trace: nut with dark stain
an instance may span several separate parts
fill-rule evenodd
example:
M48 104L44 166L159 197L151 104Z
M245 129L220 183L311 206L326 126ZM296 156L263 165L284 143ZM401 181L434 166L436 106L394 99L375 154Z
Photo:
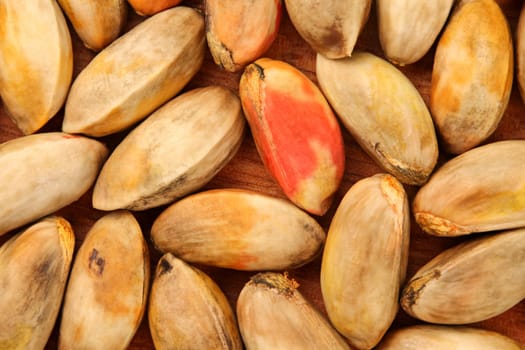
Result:
M99 256L99 252L97 249L93 248L91 255L89 257L89 269L99 276L102 276L104 269L105 263L105 259L101 256Z

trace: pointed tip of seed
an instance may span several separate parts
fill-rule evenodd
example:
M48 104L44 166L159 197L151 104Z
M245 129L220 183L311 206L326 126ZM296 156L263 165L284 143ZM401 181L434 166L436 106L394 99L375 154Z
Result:
M425 212L415 212L415 219L418 224L426 233L437 236L456 236L468 234L472 232L472 230L441 217L436 216L431 213Z

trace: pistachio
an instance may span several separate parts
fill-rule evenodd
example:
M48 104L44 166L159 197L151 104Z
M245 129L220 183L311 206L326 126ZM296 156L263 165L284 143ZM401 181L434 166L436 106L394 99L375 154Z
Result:
M300 35L316 52L321 54L328 58L333 59L342 58L351 56L359 35L367 21L370 12L371 0L285 0L286 8L292 22Z
M161 257L157 266L151 292L149 304L149 325L154 345L156 350L171 349L221 349L242 350L242 344L234 314L224 294L213 280L200 270L190 266L181 260L168 253Z
M465 242L442 252L418 270L406 285L402 293L400 302L403 308L409 315L428 322L444 324L464 324L478 322L498 315L509 309L525 298L525 228L502 232Z
M380 43L387 58L391 61L402 66L408 64L414 63L420 59L427 53L445 24L455 0L424 1L414 0L377 0L377 6L378 22Z
M103 50L82 70L73 83L66 102L65 113L62 127L63 131L73 133L82 133L93 136L104 136L123 130L143 119L156 109L176 95L198 71L204 59L205 45L204 20L201 15L191 8L180 6L162 12L145 20L123 35L111 45Z
M147 246L138 223L130 212L116 211L100 218L89 231L76 255L65 295L60 327L59 350L74 349L126 349L139 326L143 316L147 299L147 292L149 285L149 259Z
M98 209L111 210L122 208L134 210L143 210L169 203L202 187L225 166L236 153L243 139L245 122L238 97L228 89L217 86L195 89L177 97L160 108L138 126L118 145L104 165L95 185L93 196L93 206Z
M376 349L379 350L418 350L422 349L445 350L455 349L458 350L522 350L523 348L515 341L499 333L482 329L467 327L458 327L427 325L417 325L394 330L388 333L382 342Z
M298 285L294 280L290 280L283 274L267 272L255 275L242 289L237 300L237 312L240 330L247 349L271 350L276 349L298 350L307 349L329 349L334 350L351 349L345 341L322 315L307 301L297 289Z
M42 0L25 1L11 0L2 0L0 4L0 94L7 112L19 129L26 135L34 133L47 123L59 110L64 104L71 82L73 70L73 52L71 39L67 24L61 10L56 1Z
M60 309L74 250L75 236L69 222L60 217L47 217L34 224L22 232L14 236L0 247L0 285L2 291L0 295L0 350L39 350L44 349L52 331Z
M242 105L259 153L266 167L290 200L300 207L313 214L323 215L331 205L333 197L342 179L345 161L344 146L338 122L325 98L315 84L296 68L282 61L261 58L246 68L241 78L239 89Z
M388 172L397 177L399 181L412 185L420 185L426 182L437 161L438 155L438 145L431 116L419 92L405 75L388 62L369 53L360 52L347 59L331 60L317 54L317 77L322 90L343 123L363 149L381 166Z
M115 40L120 34L124 27L127 17L127 5L125 0L99 0L95 1L77 0L58 0L58 2L71 22L75 30L83 42L85 46L92 50L97 51L101 50Z
M153 224L151 232L152 239L157 248L164 252L170 252L187 261L196 263L240 270L279 270L299 267L313 260L320 252L325 236L324 231L314 219L288 201L246 190L222 189L202 192L187 197L173 204L160 214Z
M206 0L206 27L208 45L215 63L227 70L233 72L238 71L261 56L270 47L277 35L282 11L282 0L274 0L244 1L226 0Z
M419 189L413 202L413 211L417 222L422 229L430 234L441 236L456 236L488 231L515 228L525 226L525 140L506 140L492 143L477 147L448 161L434 173L429 182Z
M79 199L92 186L101 167L107 156L108 151L106 147L98 141L83 137L57 132L30 135L10 140L0 145L0 184L0 218L0 235L47 215L51 214Z
M461 0L457 5L437 45L432 74L430 101L430 109L444 146L449 153L460 154L476 146L489 137L497 128L509 101L513 78L513 45L508 23L498 4L493 0Z
M359 181L352 186L342 200L331 222L323 255L320 278L322 293L328 315L335 328L349 340L350 344L359 349L370 349L378 343L392 323L398 311L399 290L404 282L407 267L410 229L409 210L407 196L402 186L393 176L386 174L378 174Z

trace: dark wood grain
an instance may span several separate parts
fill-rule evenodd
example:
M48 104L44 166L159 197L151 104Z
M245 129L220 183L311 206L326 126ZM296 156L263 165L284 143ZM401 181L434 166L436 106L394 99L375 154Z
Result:
M265 169L255 148L251 135L247 132L241 149L233 159L204 189L232 187L256 190L278 197L286 198ZM315 74L315 53L299 36L284 12L278 37L265 56L286 61L300 69L317 84ZM343 130L346 155L346 166L344 178L329 212L324 217L315 217L326 230L338 204L348 189L359 179L383 171L364 152L347 132ZM437 238L424 234L412 219L408 277L414 274L417 269L443 250L469 238ZM499 127L487 142L506 139L525 139L525 106L521 99L515 82L508 107ZM58 212L71 222L77 238L76 245L77 250L89 229L105 213L91 208L91 190L78 201ZM501 315L473 325L500 332L518 341L525 346L525 301ZM289 272L290 276L300 283L299 291L317 308L325 314L319 283L320 258L306 266ZM204 66L184 90L215 84L225 86L237 92L240 73L230 73L218 69L207 52ZM234 309L240 290L253 273L201 267L220 285ZM401 69L419 90L427 104L429 100L430 82L435 44L428 54L419 62ZM383 57L378 38L375 8L372 8L371 15L356 47ZM94 57L94 53L85 49L70 26L74 44L75 76ZM154 349L148 327L146 314L129 348L139 350ZM22 135L6 114L4 107L0 103L0 143ZM135 213L146 238L150 243L150 229L153 221L165 207ZM514 34L522 1L516 0L500 1ZM400 311L392 328L421 323ZM40 132L55 131L61 128L63 111L60 111ZM113 149L128 131L99 139ZM55 327L47 348L57 349L58 327ZM130 11L127 30L143 19ZM150 245L152 271L161 255ZM183 1L188 6L203 9L203 0ZM406 187L410 199L415 195L417 187ZM12 232L0 237L1 244L12 236ZM440 164L450 157L441 153Z

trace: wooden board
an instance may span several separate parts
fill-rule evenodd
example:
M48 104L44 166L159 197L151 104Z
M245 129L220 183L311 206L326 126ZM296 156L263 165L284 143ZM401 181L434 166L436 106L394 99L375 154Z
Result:
M256 190L278 197L285 198L282 192L266 171L257 153L251 136L248 132L237 155L204 189L232 187ZM311 79L317 83L315 75L315 53L299 36L284 12L278 37L265 56L285 61L299 68ZM330 210L325 216L316 218L326 230L338 204L350 186L360 179L383 171L364 152L347 132L343 130L346 155L346 166L344 178ZM425 235L412 219L408 276L413 275L417 269L443 250L465 240L465 238L438 238ZM488 142L506 139L525 139L525 106L521 99L515 82L508 107L500 125ZM76 249L80 246L87 232L96 220L106 213L91 208L91 190L78 201L58 212L71 222L77 238ZM525 346L525 301L501 315L473 325L479 327L498 331L517 340ZM300 283L300 291L317 308L325 314L319 283L320 258L306 266L289 272L290 276ZM213 62L208 52L204 65L185 90L214 84L228 87L237 92L240 73L235 74L222 71ZM203 269L218 283L234 308L240 289L254 273L203 267ZM428 54L417 63L401 69L419 90L428 105L429 100L430 82L435 44ZM358 41L357 48L383 57L378 37L376 14L373 6L368 22ZM74 47L74 75L78 74L95 55L83 46L70 26ZM23 135L7 117L4 106L0 103L0 143ZM145 315L140 327L128 349L154 349ZM135 213L148 242L152 222L165 207ZM514 34L518 18L521 2L517 0L500 1ZM393 328L420 323L400 310L394 322ZM63 111L60 111L40 132L60 130ZM127 131L99 139L113 149L127 133ZM55 327L47 348L57 349L58 327ZM161 254L150 245L152 272ZM130 11L127 30L143 19ZM190 0L182 4L202 9L204 0ZM418 188L406 187L411 200ZM1 244L14 234L10 233L0 237ZM441 154L440 164L450 157Z

